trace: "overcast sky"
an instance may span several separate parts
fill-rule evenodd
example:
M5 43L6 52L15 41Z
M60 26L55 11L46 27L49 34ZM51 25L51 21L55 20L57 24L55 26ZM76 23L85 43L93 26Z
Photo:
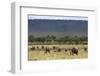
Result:
M85 36L87 35L88 27L88 19L87 17L73 16L63 17L59 16L61 17L55 16L29 16L28 19L28 31L29 35L32 35L37 37L50 35L54 35L58 37L62 37L68 35L72 35L70 36L74 35L81 36Z

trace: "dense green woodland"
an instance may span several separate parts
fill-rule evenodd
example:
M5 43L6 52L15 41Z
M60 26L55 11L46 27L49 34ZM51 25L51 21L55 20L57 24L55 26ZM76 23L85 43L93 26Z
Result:
M29 35L28 38L28 43L31 44L88 44L88 37L86 36L66 36L58 38L57 37L53 35L49 35L41 37L36 37L32 35Z

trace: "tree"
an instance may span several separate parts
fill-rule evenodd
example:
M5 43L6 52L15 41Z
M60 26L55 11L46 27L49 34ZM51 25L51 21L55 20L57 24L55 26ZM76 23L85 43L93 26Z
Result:
M54 40L56 40L56 36L52 35L51 34L51 39Z
M29 42L33 42L35 40L34 36L30 35L29 37L28 35L28 40Z
M45 38L43 37L39 37L35 39L37 40L35 41L40 42L45 42Z
M80 41L83 45L84 43L87 44L88 42L88 37L86 36L82 36L81 38L80 36Z

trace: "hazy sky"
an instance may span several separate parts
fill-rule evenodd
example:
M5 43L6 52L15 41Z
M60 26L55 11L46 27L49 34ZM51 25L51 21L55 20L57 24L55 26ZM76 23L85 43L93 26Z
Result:
M62 20L86 20L87 22L88 18L87 17L79 16L38 16L40 15L34 16L30 15L29 14L28 19L46 19L53 20L51 19L55 20L59 20L57 19Z
M86 37L88 30L88 19L87 17L73 16L62 17L60 16L29 16L28 19L28 31L29 35L32 35L37 37L50 35L54 35L58 37L62 37L68 35L74 35L83 36L85 35Z

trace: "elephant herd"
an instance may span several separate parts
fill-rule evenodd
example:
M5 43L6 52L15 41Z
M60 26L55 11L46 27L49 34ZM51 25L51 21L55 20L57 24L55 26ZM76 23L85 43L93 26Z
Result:
M32 46L30 49L31 51L40 50L44 51L44 54L51 53L51 51L56 52L61 52L63 49L64 52L68 52L69 50L71 56L72 55L78 55L80 49L84 49L82 50L87 51L87 47L79 48L72 47L68 48L60 48L56 46L52 46L52 48L45 46L40 46L42 47L36 46Z

